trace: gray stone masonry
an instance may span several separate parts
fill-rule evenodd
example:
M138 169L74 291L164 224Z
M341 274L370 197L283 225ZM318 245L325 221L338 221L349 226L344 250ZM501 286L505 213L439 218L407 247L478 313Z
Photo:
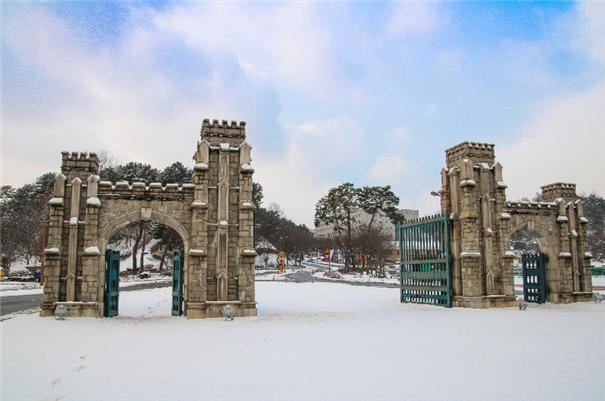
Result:
M512 263L514 256L510 249L510 237L514 232L524 229L534 233L538 239L541 251L549 256L546 272L548 302L565 303L590 300L592 293L590 263L591 256L587 251L586 223L581 202L576 195L575 184L557 183L542 187L543 202L507 202L505 192L507 186L502 179L502 167L495 159L494 145L470 142L465 142L446 150L446 166L441 173L441 209L451 215L452 282L455 306L478 308L512 306L515 301Z
M195 165L191 184L177 184L110 182L100 181L98 175L98 160L96 154L62 152L61 173L56 176L53 197L50 202L48 247L45 251L45 287L40 316L52 316L57 305L67 305L69 316L103 317L105 272L105 253L109 240L115 231L131 222L152 220L171 226L181 237L184 244L184 313L187 318L219 317L223 306L230 303L240 316L256 316L254 279L253 214L251 148L245 141L245 123L204 120L194 157Z

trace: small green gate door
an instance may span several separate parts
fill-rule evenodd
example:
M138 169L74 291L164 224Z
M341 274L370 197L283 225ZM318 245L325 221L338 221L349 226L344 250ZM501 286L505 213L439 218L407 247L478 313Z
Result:
M541 253L537 254L534 253L522 254L523 289L524 299L527 302L542 303L546 303L546 284L545 269L548 259L547 255Z
M178 316L182 315L183 311L183 256L181 252L175 250L173 260L173 275L172 298L172 316Z
M119 283L120 261L120 255L119 251L107 250L105 255L106 263L106 275L104 297L104 316L109 317L118 316L119 292Z

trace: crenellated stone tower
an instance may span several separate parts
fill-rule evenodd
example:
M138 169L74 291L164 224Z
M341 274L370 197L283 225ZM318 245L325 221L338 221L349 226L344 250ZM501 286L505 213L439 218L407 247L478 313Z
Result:
M192 295L201 295L188 303L189 310L188 315L194 317L221 316L221 308L227 303L238 302L241 315L249 316L256 315L254 284L254 260L256 254L253 243L253 215L255 207L252 200L252 184L251 147L245 140L245 123L223 122L204 120L201 132L201 140L193 157L195 162L193 178L194 190L194 199L191 205L193 222L198 222L194 226L192 248L201 256L198 260L200 264L199 273L193 280L203 284L191 290Z
M58 305L66 306L70 316L102 316L106 293L105 282L106 267L105 254L110 238L116 230L132 222L153 220L170 226L181 236L184 246L184 312L188 318L221 317L224 305L232 305L239 316L256 316L254 272L253 221L252 181L251 148L245 141L245 123L204 120L194 159L193 184L170 184L134 182L101 182L98 175L99 164L96 154L62 152L61 173L56 176L53 197L50 201L48 246L45 252L45 284L41 316L52 315Z
M509 251L509 218L506 208L505 185L502 178L502 166L495 162L494 145L465 142L446 150L446 168L441 171L442 180L441 201L442 210L451 213L452 232L451 239L451 251L454 256L452 267L453 304L457 306L478 307L511 306L515 301L512 264L514 255Z
M502 166L495 160L494 145L481 143L465 142L446 150L446 166L441 173L441 210L450 213L451 225L451 234L453 305L465 307L488 307L511 306L515 301L513 273L513 260L515 256L510 247L510 237L514 232L524 229L536 234L542 252L549 256L546 270L547 298L552 303L565 303L589 300L592 295L590 260L591 256L587 249L586 219L583 214L582 202L577 197L574 184L557 183L542 187L543 200L539 202L507 202L505 193L507 186L503 181Z

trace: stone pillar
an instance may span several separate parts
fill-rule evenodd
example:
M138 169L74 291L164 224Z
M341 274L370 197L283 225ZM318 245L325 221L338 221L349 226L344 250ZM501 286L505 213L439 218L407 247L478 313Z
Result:
M252 222L254 206L252 202L252 173L250 153L251 148L245 141L245 123L204 120L201 132L201 138L194 156L195 164L193 181L195 186L194 200L191 205L193 218L192 227L192 239L190 279L194 282L189 292L187 317L213 317L222 316L221 308L228 304L236 308L239 316L252 316L256 314L254 287L254 251L252 241Z
M495 185L495 195L494 216L496 221L497 245L497 249L495 253L496 260L500 265L500 273L501 293L509 297L515 297L513 264L514 254L510 249L510 235L509 235L511 215L507 212L506 197L505 191L507 187L503 179L503 169L501 163L497 162L493 165L493 170Z
M55 176L53 195L49 202L48 239L47 247L44 252L45 263L44 276L44 289L43 302L41 306L41 316L48 316L54 314L54 303L59 301L60 281L60 270L62 243L63 229L66 176L60 173Z
M251 146L245 142L240 145L240 156L239 191L240 195L239 216L239 259L238 263L239 273L239 299L241 303L241 313L246 316L256 314L255 291L255 268L254 264L256 254L253 241L254 233L254 212L255 206L252 199L252 191L253 185L252 176L254 171L251 165Z
M82 279L80 300L86 302L97 302L97 291L99 284L99 276L100 250L98 246L98 215L101 202L98 197L98 184L101 178L97 175L90 175L87 180L87 193L85 215L84 240L84 249L82 257Z
M218 182L218 186L217 222L218 226L217 231L217 256L216 269L217 295L216 299L219 301L228 301L228 263L229 251L228 247L229 243L229 205L230 201L229 164L230 164L229 155L230 148L229 144L220 144L219 149Z
M578 200L574 203L576 204L578 227L577 225L578 239L578 246L579 254L578 254L581 272L582 272L581 289L582 292L592 293L592 280L591 261L592 255L589 251L588 246L587 230L586 228L588 221L584 216L584 210L582 201Z
M573 292L580 292L581 271L580 273L581 259L578 250L578 244L577 239L578 239L576 215L574 204L570 202L567 207L570 230L569 235L569 244L571 256L572 280L572 284Z
M194 199L191 204L192 214L191 247L189 251L188 279L189 283L186 304L186 311L187 317L204 317L207 298L207 270L208 238L207 234L208 226L208 196L209 174L209 158L210 146L207 140L200 141L194 156L195 165L193 171Z
M476 297L484 294L483 275L481 259L482 255L480 249L479 243L480 237L478 220L479 218L478 205L476 201L478 197L478 191L476 191L477 182L474 178L473 163L468 159L464 159L461 164L460 171L460 179L461 209L460 213L461 227L461 252L458 256L461 260L463 291L464 296Z
M98 181L98 160L95 153L62 152L61 174L56 175L53 198L49 202L49 240L45 255L46 259L45 274L49 280L45 284L45 290L40 315L45 316L52 315L57 304L65 301L70 316L97 316L98 310L96 302L96 279L98 263L88 262L85 250L95 241L98 225L96 209L101 205L93 200L94 205L89 205L89 196L83 203L84 189L89 193L96 193ZM86 276L88 272L88 283Z
M71 200L69 226L69 240L68 251L66 283L66 301L70 302L75 301L76 291L76 280L78 256L78 231L80 207L80 195L82 181L78 176L71 181Z
M558 208L556 220L559 226L558 285L560 292L556 298L549 294L549 301L566 303L590 300L592 295L592 279L590 267L590 253L587 253L587 239L585 225L587 221L583 215L583 208L576 194L576 185L569 183L554 183L542 187L543 200L547 202L554 202Z
M505 212L506 199L505 194L506 185L502 181L502 166L495 162L494 145L466 142L446 150L446 169L442 173L442 190L441 197L442 211L450 213L452 226L451 247L453 257L452 270L452 278L454 294L453 306L475 307L481 308L513 305L515 301L512 265L512 257L508 251L509 240L507 231L510 217Z

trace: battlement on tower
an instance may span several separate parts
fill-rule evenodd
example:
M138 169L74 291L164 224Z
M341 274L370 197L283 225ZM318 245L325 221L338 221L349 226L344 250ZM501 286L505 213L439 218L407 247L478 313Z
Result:
M220 123L217 119L211 121L208 119L204 119L201 130L201 139L206 141L212 145L219 145L222 143L227 143L232 146L238 146L246 140L245 130L246 122L242 121L238 123L235 121L228 122L227 120L222 120Z
M543 201L548 202L552 202L559 198L562 198L567 201L573 201L577 199L576 189L576 185L571 183L555 183L547 185L541 187L543 197Z
M482 143L470 142L466 141L446 150L446 164L448 168L458 165L462 160L467 159L471 160L473 164L486 163L490 165L493 165L495 161L495 150L494 152L495 145Z
M62 156L61 173L66 176L68 180L79 176L80 178L87 177L92 174L97 174L99 167L99 162L97 154L93 152L90 153L86 152L71 152L63 151Z

